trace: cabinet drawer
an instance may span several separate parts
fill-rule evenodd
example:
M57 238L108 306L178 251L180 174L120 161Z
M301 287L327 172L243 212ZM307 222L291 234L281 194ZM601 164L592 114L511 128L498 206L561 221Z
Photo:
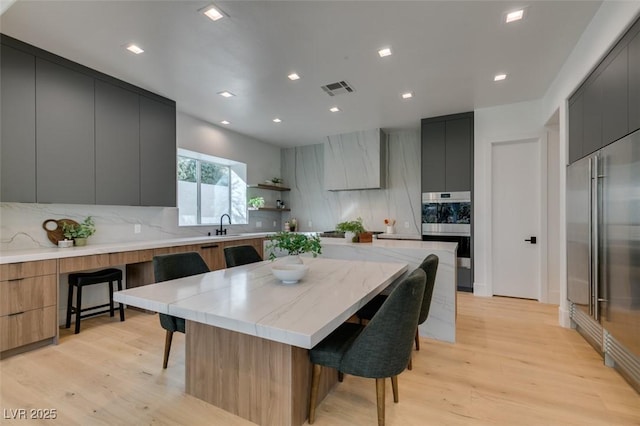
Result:
M154 256L156 255L171 254L189 252L200 252L200 245L184 245L182 246L178 246L166 247L154 249Z
M148 250L141 250L124 252L114 253L109 253L109 261L111 265L119 265L132 264L151 261L153 257L154 253L153 248Z
M65 273L77 271L84 271L92 269L102 268L110 266L109 254L102 254L100 255L82 256L67 258L63 258L59 260L60 273Z
M56 304L57 291L56 280L56 275L47 275L43 276L24 278L0 282L0 292L2 296L0 299L0 316L10 315L19 312L23 312Z
M56 320L56 305L43 308L27 311L17 314L0 317L0 351L11 349L56 336L57 327Z
M52 274L56 274L56 262L55 258L50 260L46 260L38 261L13 263L0 265L0 280L10 280Z

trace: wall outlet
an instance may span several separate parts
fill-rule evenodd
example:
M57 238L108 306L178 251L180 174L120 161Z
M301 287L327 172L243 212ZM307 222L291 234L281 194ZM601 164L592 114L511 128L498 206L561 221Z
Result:
M139 224L134 224L134 233L137 234L141 233L141 225Z
M261 228L262 226L262 221L258 221L257 220L256 225L257 228Z
M410 226L409 222L407 221L405 221L404 224L404 228L408 229Z

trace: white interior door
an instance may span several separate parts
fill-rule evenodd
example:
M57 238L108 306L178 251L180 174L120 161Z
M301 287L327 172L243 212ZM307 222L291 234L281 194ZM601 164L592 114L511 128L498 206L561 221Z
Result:
M538 139L492 144L492 289L494 295L498 295L532 299L539 299L540 289L540 249L539 240L542 236L540 232L540 208L541 204L540 177L540 143ZM525 241L533 236L538 240L536 244Z

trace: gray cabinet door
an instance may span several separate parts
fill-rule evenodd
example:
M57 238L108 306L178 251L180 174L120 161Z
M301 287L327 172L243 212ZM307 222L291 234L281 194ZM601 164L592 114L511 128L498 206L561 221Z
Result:
M445 191L471 191L471 182L472 158L471 154L472 142L472 135L471 120L468 118L461 118L446 121L446 148L445 171Z
M625 46L602 72L601 76L602 82L602 146L624 137L628 132L628 50Z
M584 132L583 111L584 98L582 92L572 99L569 108L569 136L568 134L569 142L569 165L582 157L583 147L582 149Z
M422 192L437 192L445 190L445 159L446 153L445 146L446 142L445 121L427 122L423 121L421 130L422 166Z
M176 186L177 182L176 171L177 156L176 141L176 114L175 105L171 106L140 95L140 138L141 206L176 206Z
M602 147L602 73L586 85L584 93L583 120L583 155L587 155L594 152Z
M36 202L36 188L35 95L35 57L7 46L2 45L0 63L1 121L1 160L0 171L1 187L0 200L4 202Z
M36 57L36 96L37 202L51 203L95 204L94 130L94 83L93 78Z
M638 33L631 41L628 46L629 70L629 105L628 109L629 129L630 133L636 130L640 129L640 33Z
M140 205L140 128L139 95L130 91L115 86L100 80L95 80L95 103L96 205Z

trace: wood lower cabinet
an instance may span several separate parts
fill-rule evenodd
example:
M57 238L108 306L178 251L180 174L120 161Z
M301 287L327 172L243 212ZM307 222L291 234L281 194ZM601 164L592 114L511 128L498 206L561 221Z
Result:
M0 265L0 319L0 351L2 352L49 339L53 340L57 335L57 260L38 261Z

